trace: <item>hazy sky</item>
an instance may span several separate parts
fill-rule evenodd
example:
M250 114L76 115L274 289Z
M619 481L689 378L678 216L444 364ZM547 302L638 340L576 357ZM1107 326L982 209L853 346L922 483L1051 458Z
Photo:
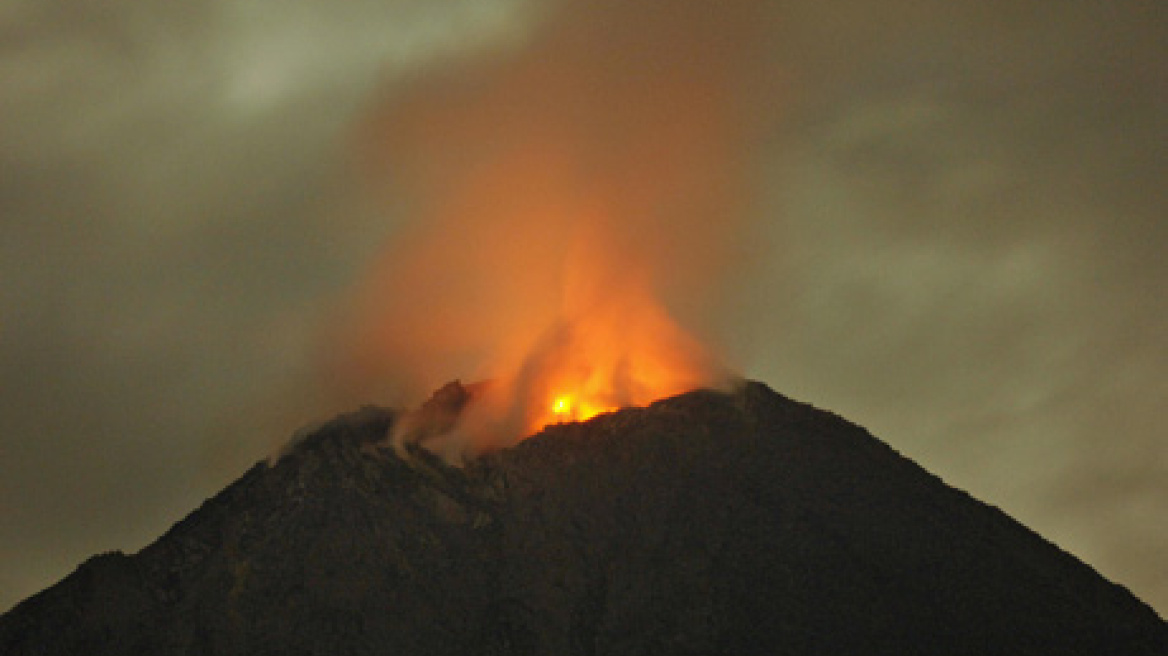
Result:
M773 121L756 142L749 178L763 193L737 241L741 265L722 272L718 316L699 318L744 374L859 423L950 483L998 506L1166 613L1168 595L1168 437L1160 421L1168 394L1168 187L1167 16L1156 1L806 1L768 3L776 18L762 44L763 94L776 94ZM451 63L518 52L535 41L555 5L534 0L229 1L71 3L59 0L0 0L0 609L52 583L94 552L138 549L275 448L290 429L342 408L315 396L339 303L401 237L410 217L360 193L365 128L415 85Z

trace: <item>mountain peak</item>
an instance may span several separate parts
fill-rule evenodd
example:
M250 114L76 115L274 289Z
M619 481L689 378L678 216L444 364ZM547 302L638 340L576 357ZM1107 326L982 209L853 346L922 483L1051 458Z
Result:
M1168 645L1168 629L1149 607L1001 512L951 488L860 428L836 416L782 397L760 383L745 383L732 394L701 390L575 423L554 424L515 446L454 467L411 441L396 449L386 437L407 417L382 408L362 408L307 433L272 464L261 463L138 554L96 556L59 584L22 603L0 619L0 652L7 654L555 654L842 654L846 653L1161 654ZM469 397L460 383L453 383L421 414L439 423Z

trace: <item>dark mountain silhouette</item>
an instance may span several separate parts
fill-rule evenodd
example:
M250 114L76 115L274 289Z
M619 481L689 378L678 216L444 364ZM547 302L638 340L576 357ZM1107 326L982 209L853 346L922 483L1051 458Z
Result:
M384 441L395 415L372 407L334 420L305 438L274 464L259 464L138 554L104 553L0 618L0 653L7 655L382 654L434 655L817 654L1121 654L1127 656L1168 654L1168 627L1147 605L999 511L946 485L855 425L750 382L733 394L698 391L574 424L555 425L514 447L455 469L416 446L399 454ZM445 398L461 399L460 387L447 387Z

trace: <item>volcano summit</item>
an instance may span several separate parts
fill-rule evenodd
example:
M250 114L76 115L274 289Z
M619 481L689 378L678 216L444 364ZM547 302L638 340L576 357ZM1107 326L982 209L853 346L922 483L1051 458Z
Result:
M1092 654L1156 655L1168 653L1168 625L1130 593L998 511L948 486L858 427L830 414L780 396L757 382L731 393L696 391L576 423L557 424L510 448L452 467L417 444L392 445L387 439L399 417L389 410L369 408L336 419L304 438L273 464L261 463L137 554L108 553L92 558L65 580L25 601L0 619L0 654L15 655L342 654L478 655L721 654Z

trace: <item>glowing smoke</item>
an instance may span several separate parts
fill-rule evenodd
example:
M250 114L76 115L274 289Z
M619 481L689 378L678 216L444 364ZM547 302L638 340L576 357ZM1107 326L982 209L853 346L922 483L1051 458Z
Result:
M754 147L773 112L758 51L766 17L755 2L623 2L574 3L550 18L523 48L423 72L371 115L359 134L365 172L378 193L411 218L405 233L389 244L356 291L343 329L333 336L328 375L352 393L409 403L453 377L498 379L505 391L492 437L531 430L563 414L553 409L566 389L575 396L573 419L587 403L601 411L724 380L725 372L709 349L701 318L715 311L722 274L739 258L742 223L750 207L749 171Z

